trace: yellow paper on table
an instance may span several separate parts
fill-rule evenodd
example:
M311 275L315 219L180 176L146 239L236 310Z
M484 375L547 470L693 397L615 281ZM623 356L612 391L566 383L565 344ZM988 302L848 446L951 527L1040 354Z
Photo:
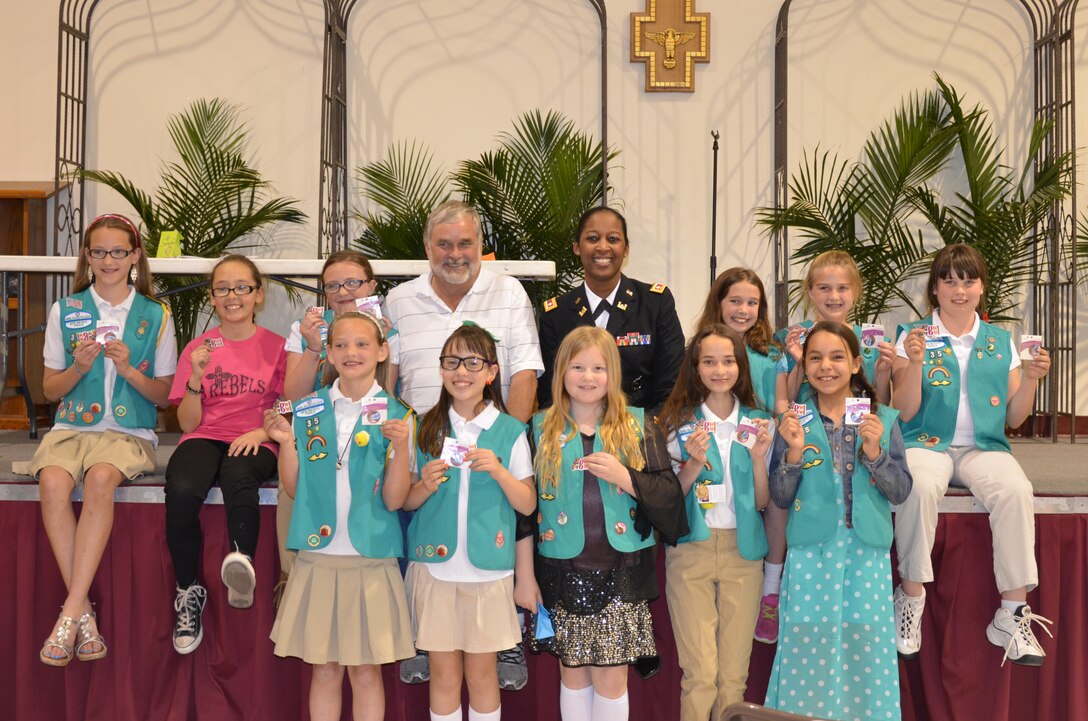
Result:
M161 258L173 258L181 256L181 234L177 231L162 231L156 253L156 257Z

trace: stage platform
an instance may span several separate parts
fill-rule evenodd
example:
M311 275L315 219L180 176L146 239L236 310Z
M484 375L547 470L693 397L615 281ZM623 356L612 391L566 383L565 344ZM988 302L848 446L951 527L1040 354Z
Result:
M274 538L275 488L262 488L261 535L255 566L258 578L257 603L249 610L230 609L217 570L226 549L225 524L217 488L201 516L205 527L204 574L209 591L204 644L192 656L177 656L170 644L173 616L173 573L164 538L162 471L178 436L163 434L157 473L119 488L113 532L92 591L110 651L107 659L53 670L37 661L37 653L63 598L63 586L41 523L35 482L11 472L11 463L29 460L36 446L25 431L0 432L0 534L14 547L0 557L0 573L6 592L0 595L0 634L6 651L0 654L0 678L4 678L0 719L95 719L138 720L305 719L309 672L303 662L275 657L268 637L274 618L270 594L278 572ZM1052 639L1039 632L1048 658L1040 670L1001 664L1002 651L985 642L984 630L996 606L988 519L971 497L955 489L944 499L934 554L937 581L929 586L920 659L900 664L903 718L909 721L1034 721L1088 718L1088 556L1088 445L1019 440L1013 443L1014 452L1036 487L1036 547L1042 583L1028 598L1034 612L1054 620ZM671 721L678 718L680 673L663 597L651 605L663 671L647 682L630 675L632 721ZM530 683L521 693L502 692L505 719L558 719L558 666L551 656L529 656ZM427 718L427 686L403 686L393 665L386 668L387 719L414 721ZM747 699L762 702L776 647L754 643ZM663 579L663 553L658 558L659 576Z

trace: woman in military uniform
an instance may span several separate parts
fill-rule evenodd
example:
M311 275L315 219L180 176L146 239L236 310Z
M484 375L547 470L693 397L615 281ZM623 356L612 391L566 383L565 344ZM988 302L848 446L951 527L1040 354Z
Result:
M537 386L541 409L551 405L551 374L556 352L564 337L575 327L594 325L605 329L616 340L621 360L623 378L622 386L630 405L654 411L661 406L672 390L684 350L684 338L672 294L663 283L648 284L627 277L620 272L629 250L626 221L620 213L608 207L595 207L582 215L576 229L572 248L583 264L584 283L562 295L545 301L540 323L540 341L545 370Z

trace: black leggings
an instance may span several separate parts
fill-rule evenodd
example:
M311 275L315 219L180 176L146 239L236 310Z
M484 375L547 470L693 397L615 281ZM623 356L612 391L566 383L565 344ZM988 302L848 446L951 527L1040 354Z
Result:
M165 502L167 544L172 557L178 586L185 589L197 580L202 541L199 512L212 485L217 481L222 490L226 512L228 535L232 547L252 558L255 553L259 529L259 486L273 478L277 469L277 458L267 447L261 446L256 455L228 456L229 443L200 438L187 440L180 444L171 457L166 470Z

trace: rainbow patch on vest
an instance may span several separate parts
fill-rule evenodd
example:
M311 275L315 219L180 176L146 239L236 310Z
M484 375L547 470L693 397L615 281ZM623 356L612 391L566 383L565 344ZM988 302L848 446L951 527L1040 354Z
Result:
M819 447L813 444L807 444L802 449L802 468L807 469L823 464L823 459L818 456L822 455ZM811 455L807 454L811 451Z
M927 372L927 377L931 386L938 387L951 385L951 374L948 369L942 366L934 366Z

